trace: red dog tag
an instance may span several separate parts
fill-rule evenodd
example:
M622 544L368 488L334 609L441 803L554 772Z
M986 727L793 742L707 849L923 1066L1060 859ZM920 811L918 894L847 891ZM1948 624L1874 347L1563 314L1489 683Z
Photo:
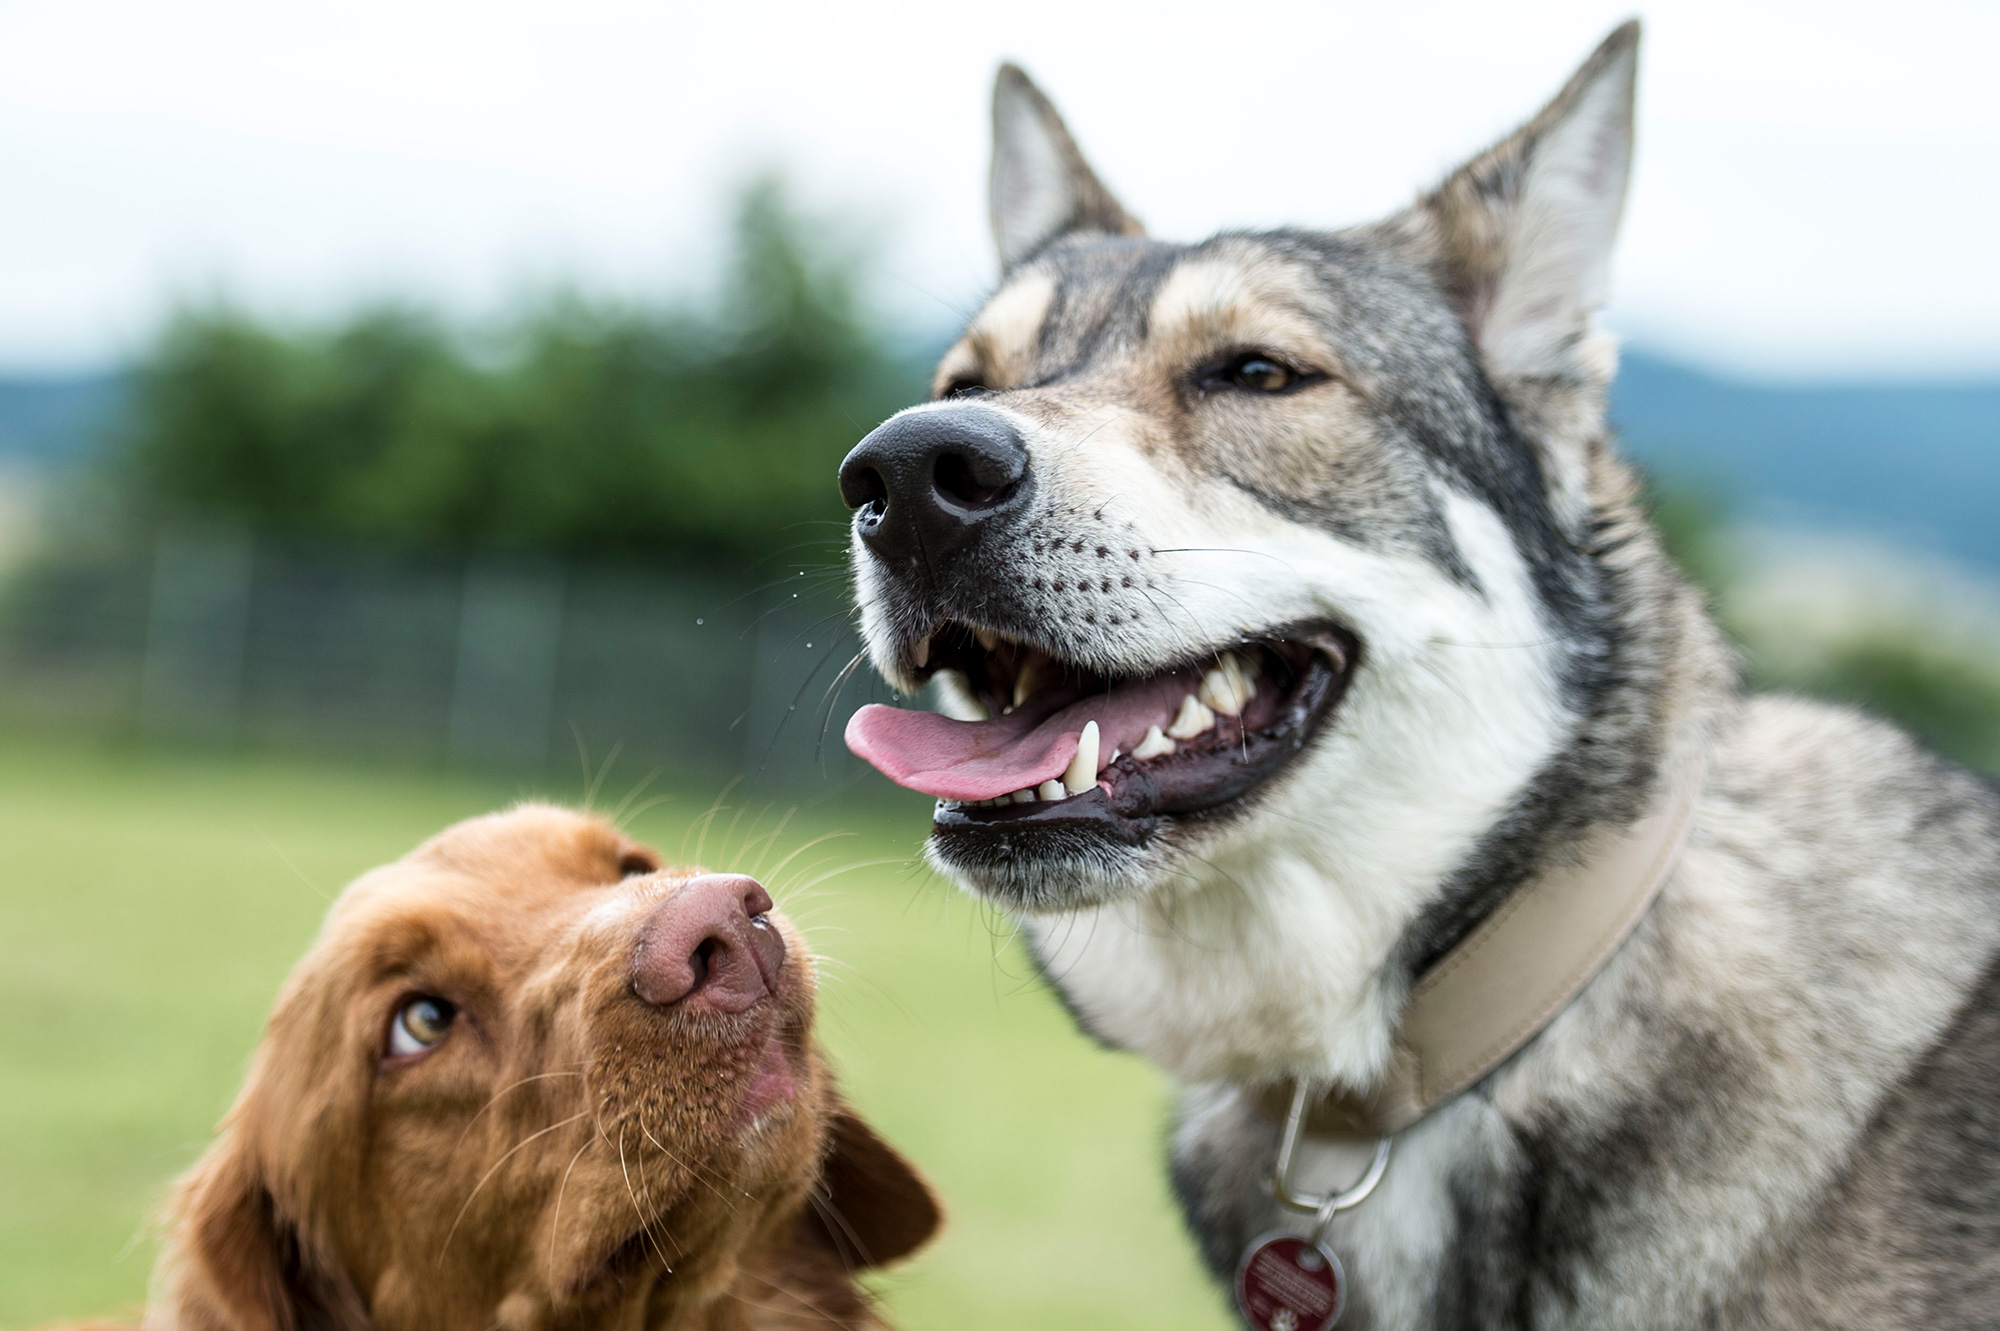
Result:
M1274 1234L1263 1237L1250 1246L1240 1263L1236 1281L1237 1303L1244 1318L1253 1331L1327 1331L1341 1315L1345 1293L1344 1273L1336 1257L1323 1247L1294 1235Z

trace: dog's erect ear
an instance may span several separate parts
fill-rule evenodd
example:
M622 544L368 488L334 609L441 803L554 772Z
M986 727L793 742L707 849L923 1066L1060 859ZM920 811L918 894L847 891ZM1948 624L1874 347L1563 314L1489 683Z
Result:
M356 1288L282 1212L239 1131L225 1129L224 1135L182 1183L176 1197L169 1280L162 1293L168 1315L162 1324L190 1331L365 1331L372 1325Z
M1559 95L1524 127L1452 174L1416 211L1433 233L1444 278L1496 382L1547 380L1598 383L1608 380L1612 367L1609 343L1591 337L1591 314L1607 296L1609 259L1624 201L1631 158L1636 60L1641 27L1635 19L1615 30L1583 64Z
M1003 63L996 77L993 101L993 152L989 200L991 223L1004 274L1056 238L1072 232L1093 231L1116 235L1142 235L1142 228L1117 202L1089 167L1054 107L1018 66Z
M930 1188L907 1161L865 1123L851 1108L841 1105L832 1120L820 1184L800 1222L802 1242L831 1251L846 1268L854 1270L886 1264L914 1252L932 1237L942 1222L942 1210Z

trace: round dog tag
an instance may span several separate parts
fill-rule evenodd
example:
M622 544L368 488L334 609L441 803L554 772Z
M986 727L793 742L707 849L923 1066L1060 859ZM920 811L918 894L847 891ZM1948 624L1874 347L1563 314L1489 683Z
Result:
M1256 1331L1327 1331L1341 1315L1345 1293L1345 1275L1337 1259L1329 1250L1304 1238L1286 1234L1270 1234L1253 1243L1242 1258L1236 1278L1237 1303L1246 1323Z

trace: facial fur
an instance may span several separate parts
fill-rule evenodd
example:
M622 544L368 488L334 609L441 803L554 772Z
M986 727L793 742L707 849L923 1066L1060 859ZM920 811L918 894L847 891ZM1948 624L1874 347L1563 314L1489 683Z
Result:
M661 868L658 856L598 820L540 805L461 824L349 887L278 1001L244 1087L210 1151L182 1185L148 1328L457 1328L790 1326L810 1309L812 1325L873 1324L850 1270L918 1247L937 1219L925 1187L841 1102L811 1038L814 974L805 940L775 912L738 927L776 930L784 945L775 973L724 971L714 938L701 941L714 982L679 999L656 993L645 951L710 879ZM877 1166L887 1190L833 1188L857 1153ZM700 996L741 972L769 990L705 1004ZM834 1238L820 1216L837 1216L853 1231Z
M1692 599L1660 558L1602 422L1614 356L1588 318L1629 152L1631 51L1610 42L1536 121L1395 218L1347 231L1232 233L1181 246L1086 221L1028 241L1002 235L1003 283L937 368L934 403L902 413L884 431L983 420L1018 437L1027 461L1001 519L981 521L976 539L899 564L857 530L853 557L865 639L878 669L914 690L971 631L1025 647L1097 689L1316 632L1340 641L1338 688L1247 791L1205 808L1128 818L1114 837L1052 824L1062 804L1028 813L941 806L929 857L965 885L1030 915L1029 934L1087 1026L1189 1078L1272 1074L1279 1066L1365 1078L1386 1048L1387 1021L1411 967L1450 943L1488 900L1589 821L1637 808L1655 772L1670 694L1659 685L1674 641L1692 633L1726 675ZM1088 797L1118 811L1155 782L1127 752ZM1215 975L1200 956L1221 939L1259 951L1267 981ZM1506 245L1511 223L1545 212L1537 253ZM1246 358L1281 367L1282 385L1240 383ZM1250 743L1220 716L1218 750ZM1158 992L1133 994L1134 977L1157 977ZM947 669L945 694L968 691Z

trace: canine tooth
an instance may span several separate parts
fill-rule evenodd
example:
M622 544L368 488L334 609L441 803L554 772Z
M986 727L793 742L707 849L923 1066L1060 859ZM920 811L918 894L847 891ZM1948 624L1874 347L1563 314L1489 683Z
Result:
M1165 732L1168 737L1178 740L1189 740L1210 729L1216 722L1215 713L1192 695L1188 694L1172 723Z
M1109 755L1104 761L1104 766L1109 766L1116 763L1121 755L1120 749L1114 745Z
M1036 797L1043 801L1058 801L1064 799L1068 793L1062 781L1053 778L1040 784L1036 789Z
M1013 706L1018 707L1031 695L1038 683L1038 673L1034 662L1029 662L1022 665L1017 673L1013 691Z
M1037 799L1035 789L1025 788L1016 791L1006 798L1017 804L1022 803L1033 802Z
M1134 758L1142 761L1173 753L1176 749L1175 743L1164 735L1156 724L1149 728L1145 735L1131 753Z
M999 635L992 630L980 627L976 627L972 630L975 637L983 648L990 652L996 647L999 641Z
M912 660L915 667L921 669L927 665L930 653L930 639L928 635L918 641L912 649Z
M1100 750L1100 734L1098 725L1094 720L1086 723L1081 733L1076 753L1063 774L1062 783L1068 793L1075 794L1090 790L1097 785L1096 775Z

